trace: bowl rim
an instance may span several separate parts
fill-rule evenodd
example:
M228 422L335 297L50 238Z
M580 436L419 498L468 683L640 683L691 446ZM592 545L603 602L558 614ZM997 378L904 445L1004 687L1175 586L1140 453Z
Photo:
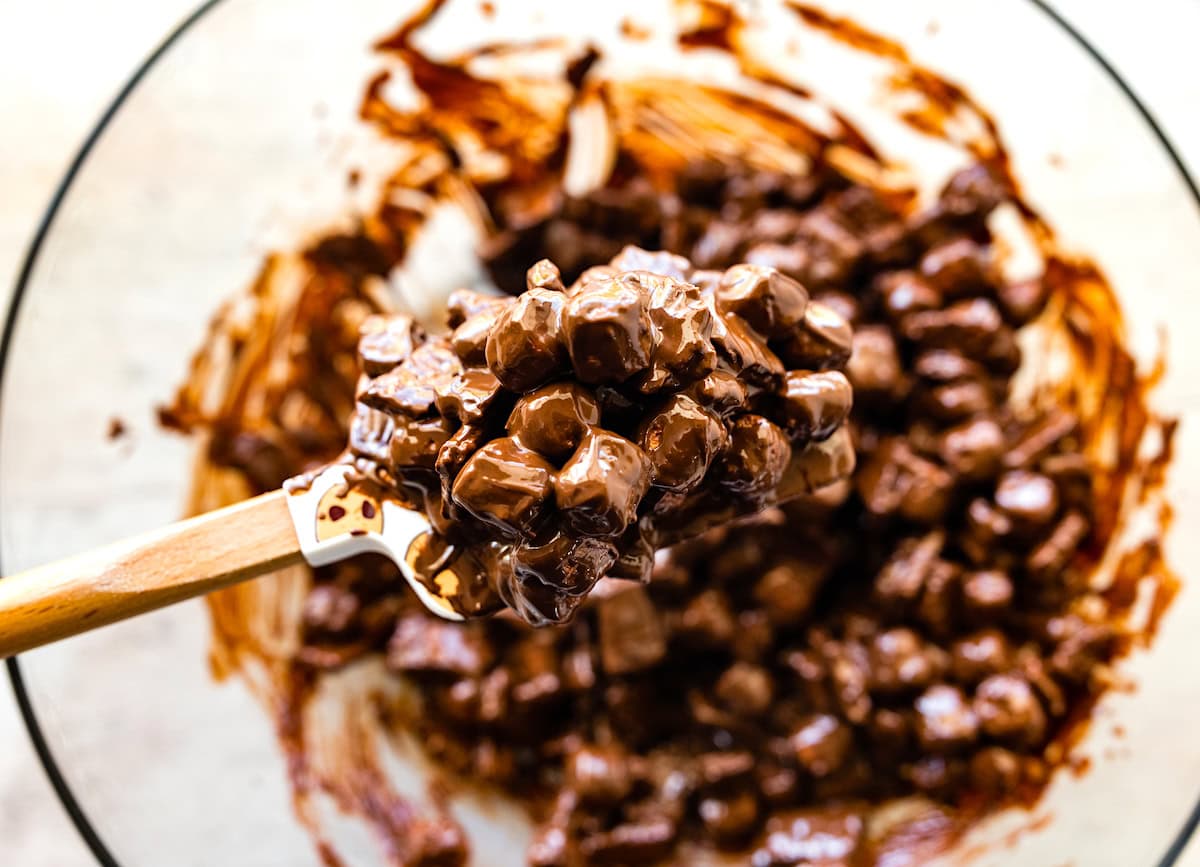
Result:
M156 65L200 20L227 0L203 0L150 51L112 98L80 144L43 211L21 261L0 334L0 402L2 406L3 378L24 297L40 254L57 215L92 150L130 96ZM47 740L30 695L18 657L5 659L7 676L22 719L36 755L59 800L88 849L101 867L122 867L104 841L68 783ZM1200 211L1200 187L1189 171L1174 143L1134 89L1098 48L1046 0L1024 0L1044 15L1096 63L1132 106L1167 157ZM1200 822L1200 792L1189 813L1155 867L1171 867L1177 863Z

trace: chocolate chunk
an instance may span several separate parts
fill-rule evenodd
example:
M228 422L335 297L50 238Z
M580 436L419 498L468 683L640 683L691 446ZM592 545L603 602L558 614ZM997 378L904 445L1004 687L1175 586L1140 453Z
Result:
M777 387L785 371L783 363L739 316L728 313L714 323L712 340L719 353L735 374L750 384L772 390Z
M960 690L955 687L943 684L930 687L917 698L915 705L917 716L916 732L922 748L934 753L954 752L976 741L979 724L977 718Z
M872 688L883 693L896 693L928 687L943 674L948 665L944 652L932 647L927 647L914 630L899 627L884 631L876 635L871 645L872 676Z
M915 601L921 594L944 543L944 534L940 531L932 531L923 537L905 539L896 546L891 556L879 571L874 580L874 591L878 598L887 603Z
M993 409L994 403L993 393L986 383L977 381L960 381L937 386L924 393L920 404L922 410L935 420L944 423L955 423L972 416L988 412Z
M960 475L970 479L980 479L990 477L999 469L1006 446L1004 435L999 425L993 419L983 418L965 422L943 433L939 449L939 455L948 467Z
M487 364L486 349L488 339L496 322L498 313L489 311L474 315L455 328L450 338L452 348L464 365L479 367Z
M621 272L616 268L609 265L599 265L590 267L583 271L573 285L568 288L568 294L573 294L583 288L597 282L606 282L619 276Z
M726 265L734 259L738 250L747 242L748 232L744 226L714 218L707 224L691 249L691 258L701 268L716 268Z
M1059 503L1057 489L1052 480L1043 475L1025 471L1011 471L1003 475L997 483L995 498L996 505L1011 519L1017 527L1034 528L1043 526L1052 521L1057 512Z
M1013 532L1012 520L987 500L977 498L968 503L963 535L958 542L972 562L981 564L987 561L995 545L1003 545L1005 541Z
M689 492L699 485L729 441L729 434L720 419L688 397L677 395L668 400L661 410L643 423L638 433L638 443L650 460L652 484L671 491Z
M411 849L411 864L415 867L462 867L468 863L469 847L463 828L452 818L448 816L429 818L422 818L413 823L409 831L408 843Z
M981 358L991 372L1000 376L1009 377L1015 374L1021 366L1023 354L1017 339L1016 332L1008 326L1004 326L996 332Z
M639 585L627 585L619 593L598 601L597 610L601 664L609 675L618 675L647 669L658 664L666 654L666 637L654 605L645 589Z
M687 603L675 628L675 636L694 646L714 648L726 645L732 640L736 627L736 619L727 596L719 590L711 589L699 593Z
M1072 413L1061 410L1053 410L1036 421L1023 431L1017 442L1006 452L1003 463L1008 468L1027 468L1072 435L1078 427L1079 419Z
M456 674L462 676L480 674L491 661L492 654L480 632L472 627L435 619L422 615L408 615L399 621L387 647L387 665L394 670L410 672L438 672Z
M574 595L586 594L613 566L618 558L617 547L607 540L585 537L579 538L555 531L547 540L522 540L512 552L512 567L520 577L526 580L535 579Z
M746 385L734 374L726 370L717 369L682 392L700 405L724 418L748 408L748 393Z
M609 865L651 864L663 858L672 850L677 831L676 823L665 817L657 817L638 822L623 823L610 830L585 837L579 844L579 851L586 864Z
M415 347L424 336L410 315L396 314L390 316L371 316L363 323L358 344L358 355L361 368L368 376L378 376L391 370L413 353Z
M550 824L539 829L535 835L526 852L526 857L530 867L568 867L568 837L566 829L556 824Z
M945 799L961 785L967 771L964 760L940 755L926 755L900 769L901 776L906 779L916 790L932 797Z
M460 361L448 345L438 342L426 342L419 347L399 365L374 379L359 398L362 403L372 408L394 415L406 415L413 418L421 417L432 411L438 389L446 386L463 371Z
M483 368L472 368L464 371L444 386L438 389L435 401L438 411L443 417L454 420L462 424L470 424L482 420L500 391L500 383L490 370Z
M1048 287L1040 277L999 286L997 294L1002 311L1009 322L1018 327L1028 323L1041 314L1049 297Z
M568 362L562 334L562 319L565 295L551 290L540 289L523 293L512 305L504 309L496 319L486 344L486 358L488 366L505 388L520 393L532 390L561 372Z
M822 370L844 366L850 357L853 346L852 330L847 322L830 307L814 301L808 305L801 328L780 350L781 355L790 367L806 369Z
M883 274L877 277L873 283L873 291L882 299L885 312L893 322L903 321L910 313L938 309L942 303L941 295L917 274L911 271L897 271Z
M955 630L957 625L956 610L960 588L961 568L955 564L939 559L934 559L926 572L923 591L917 609L917 618L931 633L944 639Z
M649 251L633 245L628 245L608 264L618 271L639 271L667 277L679 281L685 281L692 270L692 264L684 257L663 250Z
M987 747L972 756L969 766L969 773L971 785L984 795L994 798L1003 797L1015 791L1021 781L1021 762L1017 755L1009 750L999 747Z
M714 687L714 693L718 701L726 708L742 716L757 716L766 712L770 707L774 693L774 685L768 672L760 666L742 662L736 662L724 671Z
M774 267L810 287L842 286L849 278L865 251L863 244L839 222L830 210L815 208L794 223L794 238L787 243L757 243L745 252L745 259L748 263Z
M852 325L860 320L863 310L857 296L841 291L828 289L820 292L812 297L812 300L828 308L838 315L848 323Z
M564 465L555 483L555 498L557 506L571 526L591 535L618 536L635 519L638 506L650 485L651 475L651 461L637 445L614 433L593 428L587 432L576 451Z
M747 790L742 790L725 797L706 797L698 803L697 812L703 824L705 831L718 845L731 846L743 841L757 828L759 817L759 804L754 794Z
M513 304L514 299L481 293L466 289L457 289L451 293L447 299L447 324L452 328L456 328L475 316L485 313L496 314Z
M645 584L650 582L655 564L655 548L649 537L649 533L640 524L636 523L630 525L617 542L619 555L617 560L608 571L608 575L612 577Z
M869 661L866 656L865 649L846 644L835 644L824 649L828 661L829 675L835 703L842 716L853 724L862 724L868 719L873 707L868 690L869 676Z
M998 310L990 300L982 298L958 302L943 309L913 312L904 317L900 328L906 338L926 348L944 348L955 349L973 358L977 358L986 354L996 334L1005 326Z
M509 533L530 534L547 506L554 486L554 468L536 453L525 448L514 438L502 438L490 442L474 453L459 473L452 489L453 501L479 519Z
M788 741L798 763L809 775L819 778L826 777L841 768L847 759L853 746L853 736L849 728L834 716L826 714L818 714L807 718L789 737Z
M762 662L775 640L774 630L766 613L759 609L749 609L739 612L737 619L737 627L731 639L731 650L735 658L744 661Z
M765 572L754 585L753 597L763 608L772 623L779 626L795 626L806 620L816 601L817 595L829 572L828 565L815 558L786 558Z
M306 638L318 639L351 635L356 626L361 604L359 597L349 590L334 584L322 584L314 587L306 598L302 614L302 620Z
M922 258L919 266L921 275L927 282L947 298L956 298L983 291L991 281L990 268L991 264L987 249L967 238L959 238L941 244L927 251Z
M588 283L569 297L563 312L563 331L573 367L580 381L588 384L624 382L649 366L653 337L644 292L635 275L629 273Z
M583 745L569 755L566 764L566 782L585 804L602 806L618 804L628 795L633 785L633 780L628 768L627 755L617 746Z
M715 314L710 300L691 284L653 274L639 272L638 278L644 290L648 290L647 308L653 335L652 365L639 387L645 393L652 393L664 387L679 388L705 377L716 368L717 358L712 339Z
M517 403L508 419L507 432L525 446L552 460L564 459L575 450L590 427L599 424L601 417L599 404L587 389L575 383L563 382L545 386L522 397Z
M348 443L351 453L386 465L390 459L390 444L395 428L393 417L359 403L350 424ZM248 474L250 465L258 463L268 472L274 471L273 463L282 462L282 456L273 456L269 446L263 450L255 449L244 455L239 456L246 465ZM289 474L281 468L268 477L279 480L274 483L275 487ZM274 460L265 460L260 456L256 462L256 452ZM247 463L245 457L251 458Z
M452 435L452 426L447 420L439 416L425 419L414 419L398 416L390 443L390 454L392 465L399 470L412 468L433 470L439 451Z
M751 778L755 764L755 758L752 753L744 751L722 751L703 753L696 756L700 789L705 790L725 789L732 785L746 782Z
M984 369L979 363L967 358L954 350L946 349L931 349L918 354L914 364L914 371L918 377L937 384L951 383L966 379L978 380L984 378Z
M940 520L948 507L953 481L951 476L935 464L915 454L906 442L896 437L884 442L856 475L856 487L866 507L871 513L882 516L897 514L914 521L931 524Z
M1029 683L1019 676L1010 674L996 674L988 677L980 683L976 689L973 704L974 712L984 733L989 736L1008 743L1028 747L1039 745L1045 737L1047 722L1045 712Z
M1054 650L1049 662L1051 672L1069 682L1077 684L1085 683L1100 664L1109 659L1116 645L1117 635L1113 627L1106 623L1084 624L1064 638Z
M561 292L566 292L559 268L548 259L541 259L528 269L526 276L526 290L533 290L538 289Z
M939 195L939 205L944 212L959 218L983 219L994 209L1012 196L1012 191L1007 183L986 165L978 163L958 171L947 182Z
M843 423L850 412L853 394L850 383L844 374L839 371L820 371L816 372L793 370L785 375L780 398L781 411L789 434L794 438L804 441L827 439Z
M801 325L809 301L807 292L799 282L770 267L758 265L743 264L733 266L726 271L716 290L716 297L719 308L723 311L737 314L759 333L769 338L789 337Z
M767 823L765 841L750 855L749 864L753 867L800 867L808 865L858 864L866 848L866 824L861 816L846 807L839 806L824 810L795 811L771 818Z
M1005 670L1011 665L1011 655L1008 641L1003 633L996 628L980 630L953 643L951 654L951 667L955 679L964 684L973 684L988 676Z
M964 607L977 619L993 620L1005 613L1012 604L1014 593L1013 582L1007 574L997 569L965 573L962 583Z
M895 341L890 330L881 326L867 326L854 331L852 353L847 363L846 375L857 395L873 398L899 398L905 378Z
M748 414L738 418L730 428L730 441L720 467L721 483L744 498L754 498L766 495L778 488L792 456L791 446L784 431L769 420L759 415Z

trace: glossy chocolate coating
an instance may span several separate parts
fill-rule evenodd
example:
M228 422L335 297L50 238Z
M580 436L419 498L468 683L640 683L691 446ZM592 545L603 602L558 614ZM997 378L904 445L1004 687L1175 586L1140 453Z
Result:
M421 501L436 533L457 551L471 553L458 572L489 584L452 593L450 601L468 615L489 609L488 592L538 625L572 615L581 597L605 574L645 582L653 569L654 549L770 504L830 484L849 473L854 463L848 437L822 442L838 429L850 408L849 381L835 367L842 363L850 329L836 311L810 302L802 284L766 266L741 266L710 274L699 272L682 256L627 247L608 265L590 267L567 289L554 262L541 259L525 272L526 291L510 300L461 289L449 298L446 336L425 336L410 350L402 336L420 334L406 317L371 319L363 346L375 352L359 387L360 409L352 425L352 454L383 463L408 496ZM801 340L814 369L788 370L778 354Z

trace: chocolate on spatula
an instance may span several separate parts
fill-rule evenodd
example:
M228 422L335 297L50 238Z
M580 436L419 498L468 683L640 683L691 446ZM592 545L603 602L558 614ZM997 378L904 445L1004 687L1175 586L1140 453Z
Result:
M507 605L533 625L566 621L602 576L648 581L655 549L843 479L853 470L854 454L844 422L851 408L851 387L842 370L850 354L851 328L835 310L812 301L801 283L770 266L740 264L723 271L698 270L682 257L628 246L608 265L590 269L566 287L553 263L543 259L528 270L526 291L515 298L497 298L460 289L449 298L446 333L427 336L406 316L379 317L368 323L359 348L362 371L355 430L374 430L377 436L350 445L352 454L422 507L436 531L420 548L426 586L463 616L484 615ZM391 436L386 458L381 458L378 431Z

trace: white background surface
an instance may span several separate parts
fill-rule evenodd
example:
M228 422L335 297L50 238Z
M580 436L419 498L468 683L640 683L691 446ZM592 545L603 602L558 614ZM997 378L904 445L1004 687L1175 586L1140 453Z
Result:
M5 303L36 223L73 154L107 103L154 45L194 6L194 0L106 0L97 4L75 0L0 0L0 302ZM1195 69L1194 40L1200 36L1199 0L1141 0L1135 16L1127 0L1053 0L1054 6L1086 34L1132 83L1196 173L1200 167L1200 76L1185 71ZM70 824L35 758L5 683L0 683L0 865L19 867L85 867L95 864ZM1182 863L1200 867L1200 844L1192 845ZM1019 34L997 36L1020 44ZM1179 736L1191 736L1184 726Z

